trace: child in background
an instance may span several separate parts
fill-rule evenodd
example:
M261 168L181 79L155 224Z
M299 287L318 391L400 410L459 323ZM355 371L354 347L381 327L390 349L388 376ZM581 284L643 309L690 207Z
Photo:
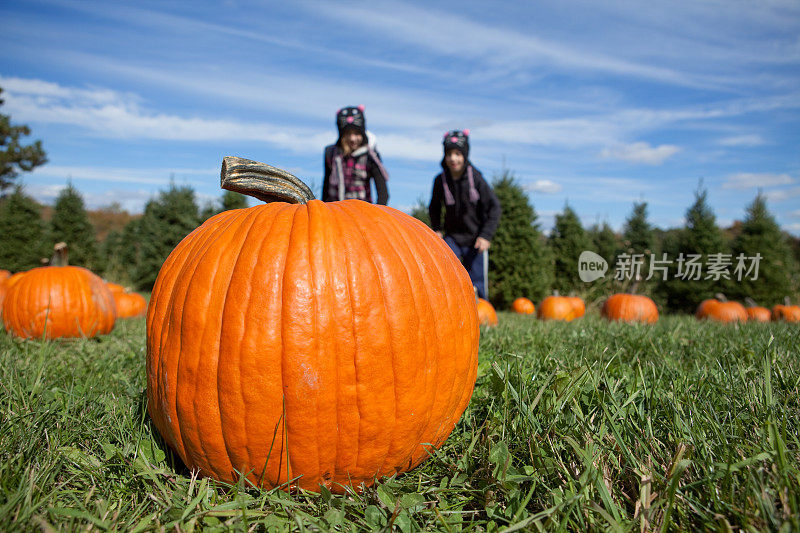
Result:
M364 113L364 106L342 108L337 112L336 123L339 135L336 143L325 148L322 200L327 202L348 199L358 199L372 203L372 193L369 180L374 182L378 204L386 205L388 201L388 191L387 186L388 174L378 153L369 145Z
M454 130L446 133L443 140L444 156L441 164L443 171L434 178L433 187L429 211L432 229L442 236L467 270L479 297L487 299L488 250L499 223L501 212L501 206L493 190L480 173L469 161L469 130ZM442 204L445 208L444 221L442 224Z

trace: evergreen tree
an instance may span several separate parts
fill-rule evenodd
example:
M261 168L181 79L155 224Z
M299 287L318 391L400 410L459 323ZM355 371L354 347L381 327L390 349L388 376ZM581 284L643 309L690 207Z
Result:
M28 171L47 162L46 156L40 141L36 141L32 144L26 145L21 144L20 137L30 135L30 129L25 125L12 125L9 115L0 114L0 193L10 186L14 178L22 171ZM0 97L0 106L5 102ZM0 96L3 91L0 87Z
M552 261L543 236L536 221L537 215L525 192L509 171L505 171L494 178L492 186L502 208L502 216L489 252L489 294L496 307L507 307L518 297L523 296L537 302L548 292L553 279Z
M131 282L138 288L144 290L152 289L159 270L169 254L180 241L200 224L198 207L193 189L188 186L178 187L172 182L168 190L160 192L158 199L151 200L146 204L143 215L137 222L137 234L139 246ZM131 241L125 241L126 246Z
M579 279L578 266L578 260L581 253L591 248L591 243L577 215L567 204L563 212L555 216L555 224L549 239L549 244L554 258L555 288L564 295L572 291L585 289L583 282Z
M47 233L46 226L41 217L41 206L30 197L24 194L21 186L16 186L13 193L0 200L0 268L16 272L42 266L42 258L49 258L52 251L52 241Z
M240 193L233 191L225 190L221 198L222 211L237 209L243 209L248 207L248 197Z
M100 270L98 262L98 246L95 236L95 231L87 215L83 200L80 194L70 182L58 195L54 208L53 217L51 221L52 235L55 242L62 241L68 245L69 253L70 265L81 266L94 270Z
M701 301L713 297L716 292L727 292L731 284L721 276L717 280L708 269L711 255L726 254L730 253L721 231L716 224L716 217L707 202L707 191L701 187L695 193L695 203L686 211L686 224L673 243L674 249L664 249L672 263L667 280L661 284L669 308L677 311L694 312ZM694 264L700 263L699 274L692 265L692 259Z
M415 205L411 210L409 215L420 220L430 227L431 223L428 208L428 204L420 197Z
M621 242L618 236L609 225L607 221L603 221L602 227L596 224L589 229L588 236L593 246L593 251L605 259L611 267L614 265L616 256L621 247Z
M205 204L200 214L200 218L204 221L221 212L229 210L248 208L248 203L247 196L234 191L225 190L220 198L218 202L209 202Z
M653 228L649 223L647 219L647 202L641 202L639 203L634 203L632 212L624 224L623 235L623 245L628 248L628 253L647 254L653 252L654 240Z
M751 297L761 305L771 306L783 302L783 298L793 293L792 281L798 270L793 255L791 247L774 218L767 209L765 198L760 192L747 208L747 214L731 247L733 265L732 272L732 286L728 293L731 297L742 300L746 297ZM741 253L745 266L752 266L754 260L750 259L760 254L758 275L754 280L755 273L748 275L744 272L734 276L733 271L738 262L737 258Z

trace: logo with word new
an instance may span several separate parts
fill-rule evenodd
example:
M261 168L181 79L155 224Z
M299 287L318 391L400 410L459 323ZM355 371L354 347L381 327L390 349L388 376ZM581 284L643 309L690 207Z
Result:
M608 264L606 260L598 254L591 251L584 251L579 255L578 266L578 272L581 280L588 283L604 277L608 269Z

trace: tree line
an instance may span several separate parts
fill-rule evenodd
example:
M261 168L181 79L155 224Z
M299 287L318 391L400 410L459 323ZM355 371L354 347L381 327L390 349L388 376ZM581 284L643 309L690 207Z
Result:
M694 203L687 209L685 226L664 231L649 223L646 202L634 203L621 231L616 233L606 222L585 228L569 204L555 218L554 228L546 235L527 194L510 171L494 176L492 185L503 207L503 216L490 251L489 298L500 309L507 308L514 299L522 295L536 301L553 292L582 295L588 302L599 301L612 292L635 292L648 295L667 311L692 312L700 301L720 293L737 300L749 298L769 307L788 296L796 300L800 283L800 240L783 232L768 209L764 196L759 193L747 208L743 220L724 230L719 226L702 187L696 190ZM118 206L94 211L90 217L79 191L70 183L60 193L53 206L41 206L19 186L0 200L0 268L18 272L45 264L55 242L64 241L70 245L70 263L88 268L111 280L146 292L151 289L162 263L177 243L209 217L224 210L247 207L246 197L226 190L214 203L200 207L192 187L173 183L146 203L142 215L134 216L120 211ZM603 258L609 267L604 277L590 283L580 280L578 259L588 249ZM679 279L676 264L679 258L695 257L706 269L690 279ZM735 276L736 257L741 255L750 261L759 254L758 275ZM727 268L723 275L710 275L711 259L727 260ZM411 214L427 223L427 206L421 200ZM666 258L671 262L666 274L661 269L653 276L651 268Z
M766 307L782 302L786 296L796 301L800 295L800 239L782 231L767 207L766 199L760 192L746 208L744 218L728 228L720 228L707 198L707 190L699 185L692 205L686 209L684 227L665 230L653 226L648 219L647 202L634 203L621 231L616 233L607 222L584 227L575 211L568 205L555 217L554 226L547 236L542 230L535 210L523 188L509 170L494 176L492 185L502 205L503 215L489 253L489 299L500 309L508 308L515 297L524 296L536 302L555 291L581 296L588 302L600 302L613 292L633 292L650 296L663 309L674 312L693 312L701 301L721 293L730 299L742 301L749 298ZM601 279L586 283L579 276L579 259L583 251L592 251L604 259L609 269ZM428 224L427 204L421 200L411 214ZM703 270L688 272L687 264L702 265ZM737 270L737 257L748 270Z

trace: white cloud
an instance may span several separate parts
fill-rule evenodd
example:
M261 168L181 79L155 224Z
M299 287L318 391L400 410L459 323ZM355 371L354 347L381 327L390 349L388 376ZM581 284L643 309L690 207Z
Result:
M626 145L621 145L611 148L605 148L601 151L600 155L605 158L614 159L619 159L635 163L639 163L651 165L660 165L667 159L679 152L682 149L674 145L661 145L654 147L645 142L638 142Z
M800 209L789 212L787 215L792 218L800 218Z
M777 202L788 200L800 196L800 187L793 187L793 188L773 190L764 192L764 196L768 199L766 200Z
M730 189L744 189L758 187L768 187L792 184L796 181L789 174L759 173L746 173L742 172L728 176L723 184L723 188Z
M527 191L545 194L556 194L562 190L562 186L558 183L545 179L541 179L533 182L525 184L523 188Z
M747 135L743 135L727 137L718 140L717 144L728 147L751 147L764 145L766 142L760 135L754 134L749 134Z
M180 168L128 168L101 166L82 166L48 165L50 164L35 168L29 175L35 179L42 179L84 181L99 181L109 183L131 183L151 185L168 185L170 180L173 175L179 184L185 183L196 185L208 180L209 176L217 177L220 168L208 169ZM199 179L185 181L190 177Z

